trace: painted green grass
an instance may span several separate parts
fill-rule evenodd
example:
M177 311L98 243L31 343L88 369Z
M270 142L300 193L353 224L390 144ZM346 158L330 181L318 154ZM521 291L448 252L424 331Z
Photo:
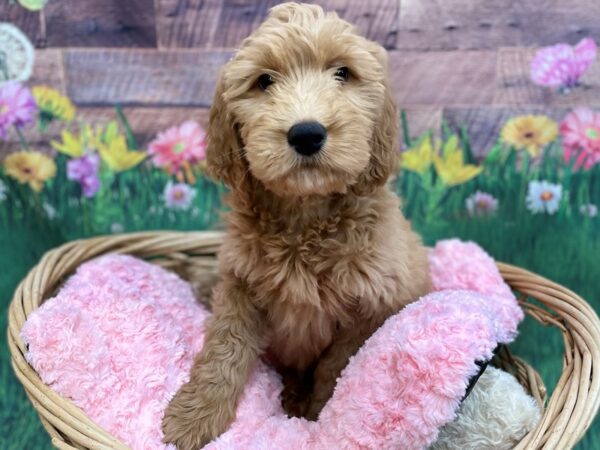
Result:
M16 286L45 251L62 243L64 239L43 221L37 222L32 221L7 228L6 222L0 222L0 329L7 330L7 308ZM51 448L50 441L20 384L13 373L6 339L0 339L0 448L4 450L42 450Z
M560 161L559 148L555 143L547 151L548 156L540 166L534 166L526 159L519 161L517 152L497 147L485 164L485 172L472 181L446 189L432 204L432 193L417 174L405 171L395 182L396 189L405 198L403 210L429 245L442 238L456 237L477 242L497 259L533 270L572 289L588 300L597 311L600 307L600 218L585 218L579 212L579 205L590 202L600 204L600 165L587 172L576 172ZM191 211L172 211L163 206L162 192L169 177L147 164L121 174L101 173L104 187L94 199L81 199L78 185L65 179L66 157L58 156L58 174L39 197L31 194L30 189L0 175L0 179L8 186L9 196L0 206L0 300L3 307L0 313L0 326L6 328L6 309L15 286L46 250L73 239L118 231L161 229L197 230L218 227L223 189L200 177L195 184L198 194ZM7 343L3 339L0 348L0 449L41 449L50 447L49 441L10 368ZM521 335L512 346L514 353L534 364L551 390L562 371L562 341L558 332L527 319L521 328ZM528 184L533 178L563 183L564 193L560 211L554 215L533 215L526 209L525 200ZM487 192L499 199L499 209L495 216L484 218L469 218L465 208L465 199L478 189ZM600 449L600 424L595 424L578 447L582 449ZM466 161L474 161L465 135L462 140Z

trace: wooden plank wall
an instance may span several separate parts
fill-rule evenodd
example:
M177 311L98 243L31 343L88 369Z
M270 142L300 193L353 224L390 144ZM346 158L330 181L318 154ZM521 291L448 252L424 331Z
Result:
M328 0L314 1L355 23L366 36L383 45L389 52L391 76L397 101L408 113L412 135L429 128L439 129L442 119L452 124L466 123L473 137L476 152L484 152L505 119L515 113L543 111L559 119L570 107L581 104L600 107L600 64L596 64L584 80L587 87L568 95L560 95L533 85L529 79L529 64L535 47L563 41L574 43L588 35L600 40L600 2L595 0ZM218 71L234 49L263 19L271 7L279 2L270 0L51 0L42 13L31 13L7 1L0 1L0 20L15 23L31 38L38 48L33 82L49 84L68 93L78 106L84 119L94 120L111 116L110 106L122 103L144 143L157 131L189 118L205 123ZM47 138L31 133L31 139L43 145ZM6 152L17 144L0 146L0 152Z

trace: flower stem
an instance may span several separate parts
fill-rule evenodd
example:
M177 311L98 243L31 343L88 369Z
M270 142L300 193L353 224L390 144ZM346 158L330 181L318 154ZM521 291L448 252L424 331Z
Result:
M401 119L401 124L403 132L403 137L404 143L408 149L412 146L412 141L410 136L410 132L408 127L408 123L406 111L402 108L400 117Z
M5 80L9 80L9 74L7 65L6 60L6 54L5 52L0 50L0 70L2 73L3 77Z
M125 130L127 142L129 149L134 150L138 150L138 145L133 132L130 124L124 113L121 105L117 105L115 108L116 113L118 118Z
M27 141L20 128L15 125L14 127L17 134L18 135L20 144L23 149L27 150L29 149L29 145Z

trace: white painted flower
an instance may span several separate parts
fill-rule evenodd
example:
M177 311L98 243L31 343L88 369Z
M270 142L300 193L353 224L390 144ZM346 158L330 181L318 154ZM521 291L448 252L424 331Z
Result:
M465 200L465 204L468 212L471 217L476 216L480 216L493 215L497 211L498 205L498 200L494 197L491 194L479 191L476 192L470 196Z
M45 212L48 219L52 220L56 218L57 217L57 213L56 209L53 206L48 203L44 202L42 206Z
M179 183L173 184L170 180L165 187L163 195L166 207L170 209L188 210L192 204L196 194L196 190L185 183Z
M584 216L591 218L593 218L597 216L598 212L598 207L594 204L590 203L588 204L584 204L580 206L580 213Z
M542 213L553 214L558 211L562 193L562 186L545 181L530 181L528 188L528 193L526 199L526 206L533 214Z
M111 233L115 234L122 233L124 230L124 228L122 224L116 222L111 224L110 229Z
M0 83L6 81L6 75L8 75L8 80L25 81L29 79L32 72L34 61L34 48L32 44L19 28L8 22L1 22L0 27L0 65L0 76ZM5 75L4 71L8 72Z
M0 203L6 200L7 196L8 189L5 183L1 180L0 181Z

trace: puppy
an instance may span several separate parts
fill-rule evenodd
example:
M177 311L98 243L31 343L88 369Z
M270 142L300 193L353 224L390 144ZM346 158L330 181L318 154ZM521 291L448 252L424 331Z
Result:
M205 343L192 368L190 381L182 387L168 406L163 422L165 441L176 444L179 450L196 450L226 430L235 417L237 404L249 375L261 353L271 355L284 376L283 404L289 413L315 419L333 391L337 376L365 340L389 317L430 290L426 249L401 214L399 200L385 184L396 166L398 119L387 79L387 58L384 49L357 34L352 26L333 13L324 13L319 6L288 3L274 7L266 21L248 38L222 72L211 109L208 131L207 167L211 174L230 188L228 234L218 256L222 280L213 293L213 319L208 326Z

